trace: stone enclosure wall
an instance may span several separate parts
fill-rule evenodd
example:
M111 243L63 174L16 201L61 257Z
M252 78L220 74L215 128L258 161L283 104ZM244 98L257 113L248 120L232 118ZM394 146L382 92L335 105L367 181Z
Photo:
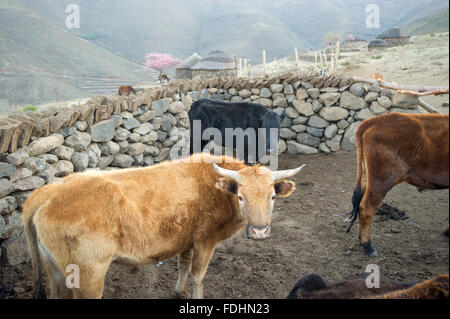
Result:
M352 79L322 76L315 74L288 74L267 79L217 78L172 81L162 88L145 90L127 97L115 95L94 97L85 104L63 109L51 110L44 113L28 112L0 119L0 245L1 249L0 262L19 263L27 256L21 218L21 210L25 201L35 188L58 181L63 176L88 169L107 170L152 165L168 159L175 147L189 146L189 126L188 111L192 102L200 98L210 98L228 101L250 101L262 104L280 114L285 109L287 114L280 132L279 152L294 154L328 153L343 150L347 151L354 148L354 134L361 121L380 114L396 111L403 112L419 112L417 98L409 95L398 94L386 89L361 83L353 83Z

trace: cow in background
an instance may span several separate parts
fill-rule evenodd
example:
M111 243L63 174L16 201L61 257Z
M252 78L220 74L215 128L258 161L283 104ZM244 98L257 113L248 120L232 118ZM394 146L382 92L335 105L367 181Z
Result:
M353 209L350 213L351 219L347 232L348 232L359 215L359 239L367 255L377 257L377 253L372 247L370 239L370 229L373 218L384 197L395 185L405 182L415 186L420 190L427 189L449 189L449 115L435 114L415 114L389 113L365 120L359 126L356 132L357 162L357 170L356 185L352 199Z
M449 279L448 275L440 275L422 282L403 283L389 280L381 280L379 288L367 288L365 280L363 278L351 280L346 280L328 285L320 275L313 273L304 276L297 282L287 298L290 299L387 299L448 299L449 283Z
M127 85L129 86L120 86L118 92L119 95L122 96L129 96L130 93L136 94L136 91L132 88L134 87Z
M190 154L200 151L200 153L210 140L201 140L199 151L194 149L194 138L193 134L194 122L196 120L200 121L201 125L200 137L207 128L215 128L220 130L222 139L220 145L225 146L226 128L247 130L249 128L254 129L256 133L256 141L251 141L248 136L244 136L244 154L239 154L246 163L252 163L259 162L261 153L267 154L269 150L276 154L279 140L279 132L280 126L286 115L285 111L280 115L260 104L247 102L224 102L215 100L201 99L192 104L188 113L190 122ZM265 130L265 152L261 152L258 144L260 127ZM255 157L249 158L249 147L254 147L256 152ZM236 136L234 136L233 144L236 148ZM277 130L271 133L271 129ZM256 142L256 146L251 144Z
M159 77L160 83L163 83L164 81L169 82L170 80L166 74L160 74Z

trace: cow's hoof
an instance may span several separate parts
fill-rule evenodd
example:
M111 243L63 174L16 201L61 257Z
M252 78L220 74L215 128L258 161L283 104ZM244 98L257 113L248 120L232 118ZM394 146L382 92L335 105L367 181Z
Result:
M373 248L370 241L366 244L361 244L363 247L367 256L372 257L379 257L379 255Z
M191 294L187 291L181 291L183 292L175 291L175 299L189 299L191 298Z

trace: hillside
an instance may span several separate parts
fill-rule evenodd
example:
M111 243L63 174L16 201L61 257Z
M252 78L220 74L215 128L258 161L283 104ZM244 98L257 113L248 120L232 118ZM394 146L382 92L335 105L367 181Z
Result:
M142 62L146 53L151 51L166 52L184 59L196 51L202 56L214 49L223 49L231 55L250 58L256 63L261 63L261 50L266 48L268 60L293 53L293 49L296 45L300 51L310 48L321 48L324 35L331 33L337 33L344 36L350 33L369 40L395 25L403 25L448 5L446 0L380 0L376 2L380 9L380 28L367 28L365 24L366 16L366 6L374 2L369 0L248 0L244 1L232 0L168 0L162 1L116 0L19 0L26 6L57 25L63 27L66 14L64 10L67 4L79 4L81 12L81 29L71 31L77 35L91 40L131 60Z
M9 106L2 103L3 107L11 108L15 105L34 104L46 101L57 101L109 92L119 84L139 81L146 77L142 70L142 66L128 61L111 53L87 40L82 39L46 20L31 10L24 7L18 0L0 0L0 80L2 84L0 88L0 97L8 102Z
M441 8L436 10L432 13L423 17L417 19L403 26L404 31L410 34L415 35L419 35L440 32L449 32L449 8L448 6L445 8Z

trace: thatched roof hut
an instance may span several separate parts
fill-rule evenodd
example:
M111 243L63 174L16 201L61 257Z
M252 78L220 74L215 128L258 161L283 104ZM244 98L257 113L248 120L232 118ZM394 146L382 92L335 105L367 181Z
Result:
M193 77L198 75L205 76L212 75L235 76L236 66L234 60L224 52L219 50L215 50L210 52L207 56L202 59L193 66L191 68Z
M388 47L397 46L401 45L408 44L410 36L403 33L401 29L397 27L393 27L377 36L377 39L381 39L385 41Z
M375 49L386 48L387 46L386 41L381 39L377 39L370 41L368 45L368 49L370 50Z
M202 58L202 57L195 52L194 54L189 57L179 65L176 68L176 78L179 79L187 79L192 78L192 72L191 68L199 62Z

